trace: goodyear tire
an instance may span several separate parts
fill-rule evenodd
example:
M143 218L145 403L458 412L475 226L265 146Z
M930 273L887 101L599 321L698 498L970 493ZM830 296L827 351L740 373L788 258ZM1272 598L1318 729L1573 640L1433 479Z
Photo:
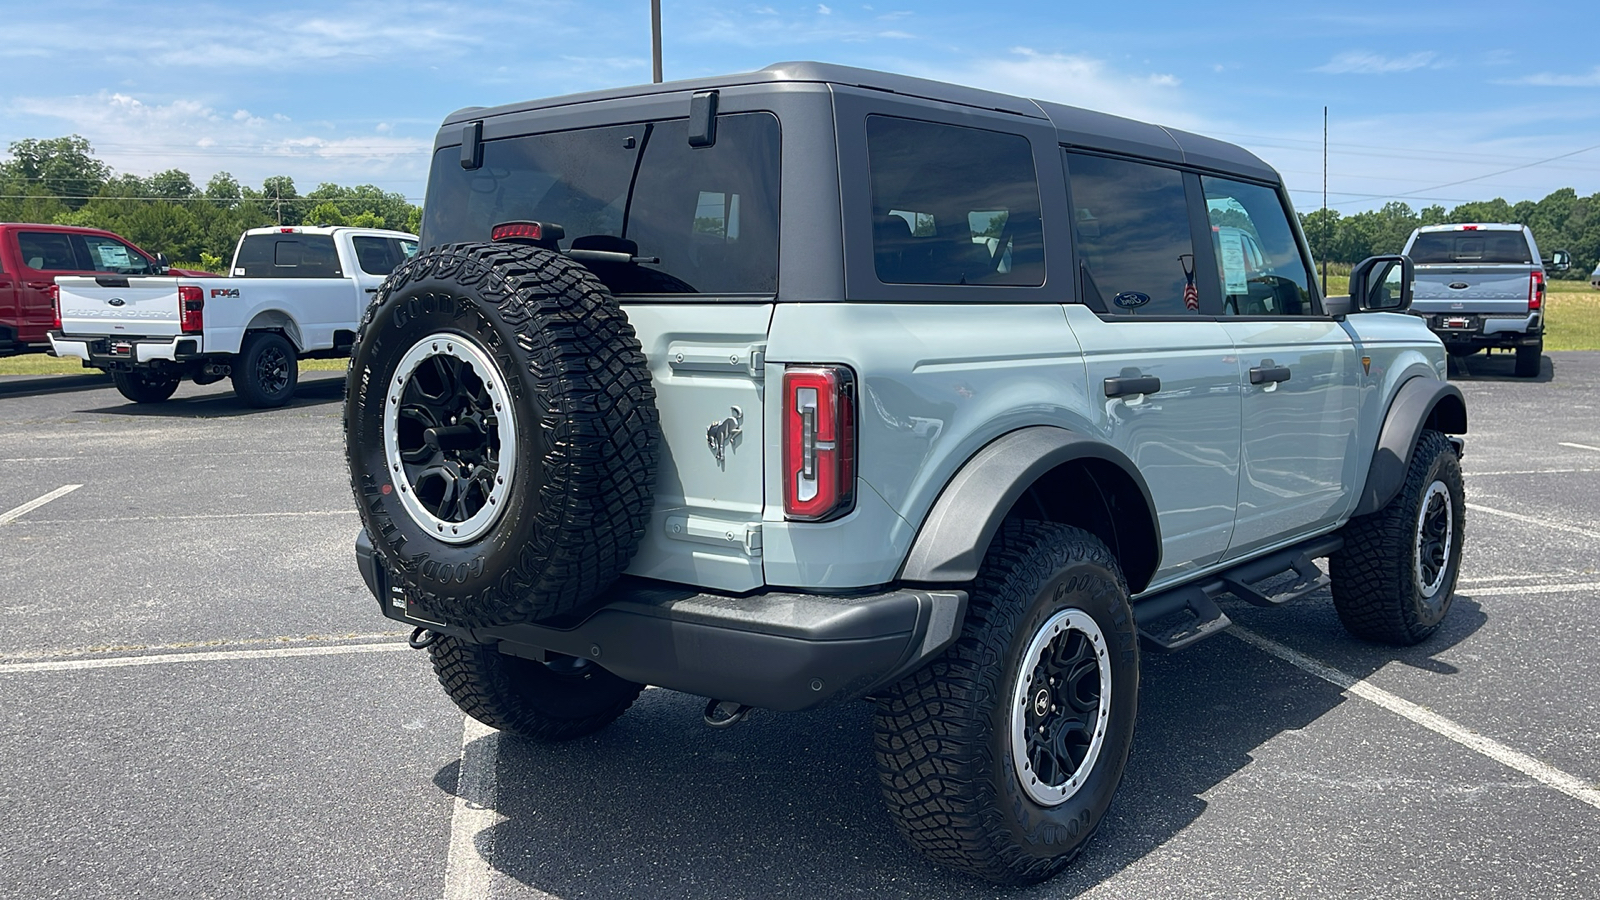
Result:
M1002 884L1031 884L1051 877L1074 860L1099 826L1120 783L1132 742L1139 684L1138 644L1125 581L1115 558L1095 536L1064 524L1026 521L1006 523L979 569L962 635L945 654L879 696L874 735L881 788L892 818L912 845L932 860Z
M110 372L116 389L127 399L136 403L157 403L166 401L174 394L180 382L179 377L172 375L160 375L144 371L115 371Z
M548 619L578 609L596 598L626 568L648 525L659 438L654 395L641 345L615 299L590 272L558 254L537 248L502 244L457 244L430 248L392 272L364 317L349 370L344 423L352 484L365 528L414 609L431 620L470 628Z
M1344 547L1329 558L1333 604L1345 629L1354 636L1372 641L1397 645L1416 645L1437 631L1452 602L1463 550L1465 501L1461 464L1448 439L1440 431L1424 430L1414 448L1404 485L1383 509L1351 520L1343 529Z

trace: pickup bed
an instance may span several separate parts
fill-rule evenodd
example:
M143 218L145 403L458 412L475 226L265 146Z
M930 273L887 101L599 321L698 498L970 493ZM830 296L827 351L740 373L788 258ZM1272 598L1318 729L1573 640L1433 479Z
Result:
M113 274L56 278L58 324L49 336L54 355L81 358L85 366L110 371L121 394L138 403L168 400L184 378L204 385L230 376L238 397L254 407L280 406L292 398L297 381L297 359L348 355L362 311L391 269L416 252L416 236L396 231L334 227L277 227L252 229L240 237L229 277L132 277Z
M1523 225L1482 223L1427 226L1414 231L1403 252L1417 264L1413 314L1424 317L1452 355L1465 356L1487 348L1513 349L1516 354L1515 373L1520 377L1533 377L1539 374L1543 345L1546 267L1542 260L1530 229ZM1570 256L1558 250L1549 268L1559 272L1570 266Z

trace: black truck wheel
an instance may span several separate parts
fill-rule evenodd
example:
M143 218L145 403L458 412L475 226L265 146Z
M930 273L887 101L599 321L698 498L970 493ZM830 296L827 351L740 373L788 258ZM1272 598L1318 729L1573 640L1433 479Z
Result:
M1121 780L1134 732L1139 678L1138 644L1124 577L1115 558L1097 538L1074 527L1044 522L1011 522L998 535L979 572L961 637L945 654L879 696L875 724L875 748L882 791L893 819L913 846L932 860L1002 884L1030 884L1049 878L1071 862L1098 827Z
M163 375L142 371L114 371L110 372L116 389L127 399L136 403L157 403L166 401L174 394L182 379L176 375Z
M298 355L295 347L286 337L276 332L254 332L246 335L231 371L232 385L237 396L250 407L267 408L283 406L292 400L298 381Z
M1329 558L1333 604L1346 630L1362 639L1398 645L1415 645L1435 633L1451 604L1462 555L1465 504L1461 466L1453 447L1442 433L1426 430L1419 436L1402 489L1382 510L1352 520L1343 528L1344 547Z
M598 731L620 717L639 696L645 686L622 679L589 660L552 654L546 663L499 653L495 646L471 643L442 635L428 648L435 673L445 690L462 711L491 727L536 741L551 742L579 737Z
M626 568L648 526L658 448L658 421L647 363L631 325L611 294L587 269L549 250L503 244L457 244L428 249L394 270L365 315L349 371L345 415L347 458L363 524L412 606L427 618L457 626L478 627L542 620L578 609L598 596Z
M1542 340L1534 344L1521 345L1516 348L1514 371L1515 377L1530 378L1537 377L1540 373L1542 361L1543 345Z

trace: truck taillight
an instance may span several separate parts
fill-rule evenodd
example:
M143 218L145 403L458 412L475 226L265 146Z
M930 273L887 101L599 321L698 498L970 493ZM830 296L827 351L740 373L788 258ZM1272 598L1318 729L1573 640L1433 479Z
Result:
M202 287L190 285L183 285L178 287L180 314L180 328L183 333L199 333L203 331L203 318L204 296Z
M49 295L51 299L53 308L53 321L52 330L61 331L63 328L61 311L60 292L58 285L52 284L49 289Z
M849 512L853 507L856 470L856 419L854 377L849 369L841 366L790 367L784 373L782 397L784 506L787 519L817 522L837 518Z
M1530 278L1530 289L1528 301L1528 309L1532 311L1541 309L1546 290L1545 277L1544 273L1540 271L1533 271Z

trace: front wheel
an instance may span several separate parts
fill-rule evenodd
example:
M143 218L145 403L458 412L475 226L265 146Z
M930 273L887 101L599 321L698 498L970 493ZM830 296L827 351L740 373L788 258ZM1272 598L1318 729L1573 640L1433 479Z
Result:
M274 332L255 332L247 336L232 370L232 382L236 395L248 405L258 408L282 407L292 399L298 381L298 356L294 345L281 334Z
M935 861L1001 884L1030 884L1050 878L1071 862L1098 828L1121 780L1133 736L1139 681L1138 645L1126 584L1116 559L1096 537L1072 526L1030 521L1009 523L996 538L980 570L961 637L944 655L880 695L875 722L875 747L882 791L892 817L912 846Z
M1451 604L1462 553L1465 503L1462 473L1458 457L1446 437L1438 431L1424 431L1414 449L1406 479L1400 491L1382 510L1351 520L1343 529L1344 547L1329 558L1333 603L1345 629L1358 638L1398 645L1415 645L1436 632Z
M552 654L550 660L542 663L501 653L495 646L472 643L441 635L429 649L437 678L460 710L489 726L536 741L551 742L575 738L598 731L622 715L641 694L644 686L621 678L589 660Z
M174 394L182 379L175 375L164 375L141 371L112 371L111 375L116 389L127 399L136 403L157 403L166 401Z

